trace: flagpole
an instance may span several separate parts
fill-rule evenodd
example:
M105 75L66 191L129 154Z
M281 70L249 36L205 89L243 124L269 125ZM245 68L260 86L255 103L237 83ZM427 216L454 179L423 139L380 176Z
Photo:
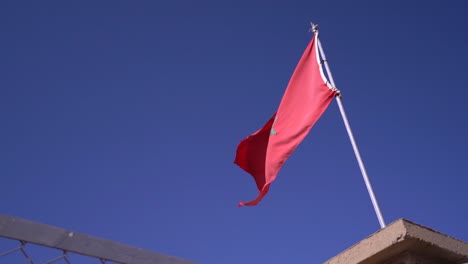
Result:
M376 198L365 167L363 162L351 128L345 111L342 102L340 93L336 98L340 112L342 117L349 137L360 169L371 200L381 228L383 228L386 226ZM319 50L321 56L331 85L336 89L336 86L332 74L330 70L329 65L322 47L320 40L317 37L317 42ZM318 25L311 23L313 32L316 33L318 32Z

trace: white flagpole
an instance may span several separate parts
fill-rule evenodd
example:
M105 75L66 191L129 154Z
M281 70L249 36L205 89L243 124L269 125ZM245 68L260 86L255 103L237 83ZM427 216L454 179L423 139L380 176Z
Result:
M336 98L346 129L349 137L357 160L371 200L381 228L383 228L386 226L371 184L366 170L363 162L357 145L353 134L345 111L341 99L341 95L337 95ZM330 70L329 65L322 47L320 40L317 37L317 42L320 54L324 63L327 74L331 85L336 89L336 86L332 74ZM318 30L318 25L311 23L312 27L312 30L315 34Z

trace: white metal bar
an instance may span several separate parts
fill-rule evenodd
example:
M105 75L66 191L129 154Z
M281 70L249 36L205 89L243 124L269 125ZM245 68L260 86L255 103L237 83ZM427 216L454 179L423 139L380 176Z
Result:
M381 228L383 228L386 226L376 198L366 170L363 162L351 128L345 111L340 96L336 96L336 98L345 126L353 148L360 169L364 180L376 214ZM322 47L320 40L317 37L317 42L320 54L324 62L325 68L331 85L335 88L337 88L334 81L332 74L330 70L329 65Z
M188 261L158 253L99 238L61 228L34 222L27 220L0 214L0 238L6 238L20 241L22 245L20 249L31 264L34 263L30 259L25 249L26 242L69 252L118 263L135 264L152 264L156 263L167 264L193 264L194 262ZM69 260L65 256L65 261Z

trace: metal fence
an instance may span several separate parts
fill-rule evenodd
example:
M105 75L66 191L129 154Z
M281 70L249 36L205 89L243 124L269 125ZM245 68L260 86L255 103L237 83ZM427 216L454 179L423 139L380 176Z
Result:
M79 264L83 263L110 264L116 263L123 264L195 264L192 262L158 253L95 237L56 227L38 223L5 215L0 215L0 264L14 264L18 263L35 264Z

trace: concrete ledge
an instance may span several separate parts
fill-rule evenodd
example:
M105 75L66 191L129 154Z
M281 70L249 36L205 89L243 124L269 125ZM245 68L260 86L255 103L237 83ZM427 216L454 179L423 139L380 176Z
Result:
M399 219L391 224L358 243L336 256L325 262L325 264L356 264L399 263L461 264L468 262L468 244L464 242L423 226L416 224L404 219ZM396 261L406 254L418 258L432 260L429 262L410 262Z

